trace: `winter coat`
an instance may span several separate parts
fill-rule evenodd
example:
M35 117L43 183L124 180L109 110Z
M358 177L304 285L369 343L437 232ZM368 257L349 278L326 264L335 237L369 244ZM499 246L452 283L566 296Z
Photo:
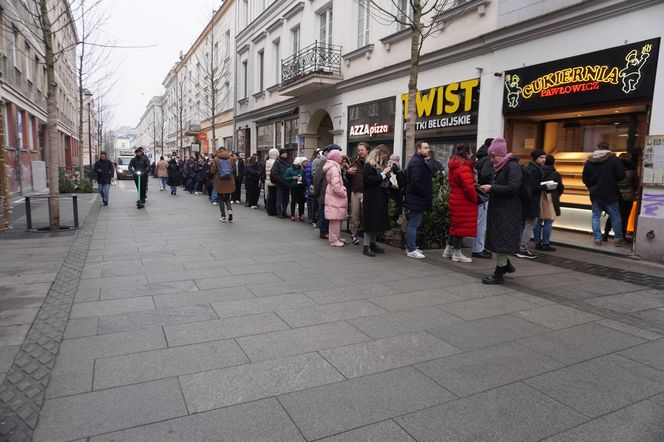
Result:
M283 175L283 179L286 185L293 188L303 188L304 185L303 169L300 167L290 166ZM298 182L294 177L301 176L303 180Z
M94 165L94 171L95 171L98 184L110 184L112 179L114 175L114 168L113 163L109 160L97 160Z
M618 182L618 186L621 196L622 200L626 202L631 202L635 200L636 196L636 188L637 178L636 171L633 167L629 167L624 164L625 170L625 178Z
M150 162L146 156L140 157L136 156L131 159L128 167L129 171L133 173L140 171L143 175L144 174L148 173L150 166Z
M312 175L312 180L319 204L325 204L326 187L327 185L325 174L323 171L323 168L328 159L324 156L322 156L313 162Z
M307 187L311 186L313 184L312 169L312 162L307 162L307 164L304 169L305 177L305 183Z
M203 182L206 180L206 171L205 164L202 165L200 164L197 165L196 174L196 181Z
M451 219L450 230L450 234L459 237L475 237L477 233L477 216L478 212L477 201L477 193L475 189L475 182L473 170L473 163L455 156L449 161L448 166L449 173L448 178L450 188L449 199L449 208Z
M265 181L268 186L274 186L275 184L271 182L270 177L270 173L273 166L276 160L279 155L279 151L275 148L271 148L268 153L268 159L265 164L265 170L264 168L265 176Z
M167 170L168 174L168 178L167 183L170 186L178 186L182 185L183 181L182 174L179 167L175 161L171 161L168 166Z
M386 187L380 186L384 180L382 175L376 168L366 162L363 169L364 188L363 189L363 227L365 232L372 232L376 233L385 231L389 229L388 192Z
M522 200L523 206L523 214L524 218L538 218L540 215L540 202L542 191L542 185L540 184L543 180L542 170L540 165L533 161L530 161L527 167L531 175L531 191L532 197L528 200Z
M287 183L284 181L284 176L287 170L291 166L287 159L282 157L278 157L273 164L269 174L270 180L274 185L283 187L287 187Z
M560 197L564 192L564 184L561 176L553 166L549 165L543 165L542 168L542 181L554 181L558 183L558 186L554 189L546 191L551 194L553 205L557 217L561 216L560 201Z
M478 150L476 154L476 159L475 170L477 174L477 182L481 185L490 184L492 179L493 171L493 165L490 158L488 154L488 146L482 145Z
M513 254L519 251L523 225L522 208L522 202L520 196L520 190L522 179L522 172L517 157L511 157L501 169L494 173L492 180L488 209L485 248L490 251L503 254Z
M210 168L210 172L214 175L215 188L218 194L230 194L236 191L235 180L235 162L228 151L220 150L217 154L212 163ZM221 180L217 175L218 161L222 159L227 159L230 161L233 175L231 179Z
M595 150L588 158L584 165L582 176L583 182L589 190L591 201L596 201L602 204L611 204L617 202L621 199L618 182L625 178L625 170L620 160L610 150Z
M250 183L257 183L261 180L262 171L261 167L258 163L253 165L249 165L244 168L244 172L245 182Z
M325 218L328 220L342 220L347 218L347 210L348 206L347 191L342 181L340 164L334 161L326 161L323 167L323 173L325 173L327 185L325 193Z
M351 163L351 167L357 167L357 172L353 175L349 174L351 185L352 192L357 193L363 193L363 169L365 160L358 157Z
M235 179L240 178L240 180L244 177L244 173L245 165L244 160L241 158L237 158L236 163L236 170Z
M168 164L165 160L161 160L157 163L156 168L156 175L158 178L167 177L168 175Z
M428 211L432 209L433 188L432 182L433 170L430 163L426 162L424 158L416 154L411 159L407 168L407 176L408 178L404 195L404 207L410 210L420 212Z

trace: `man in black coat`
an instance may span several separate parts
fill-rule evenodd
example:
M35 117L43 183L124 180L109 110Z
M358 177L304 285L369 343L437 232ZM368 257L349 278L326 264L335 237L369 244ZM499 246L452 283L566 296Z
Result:
M289 200L289 194L290 190L283 177L286 171L290 166L288 159L288 151L283 148L279 150L279 156L274 163L270 172L270 180L274 185L275 183L276 191L277 217L281 219L286 218L286 213Z
M523 215L524 219L521 240L520 249L516 256L520 258L534 259L537 256L528 250L530 240L534 233L534 229L540 214L540 200L542 192L542 185L540 184L543 180L541 168L544 164L546 160L546 151L537 149L530 153L532 160L528 163L527 167L530 177L531 197L528 199L523 199Z
M114 169L113 164L107 157L106 152L101 151L99 160L94 165L93 169L96 173L99 192L102 198L103 205L108 207L109 194L111 181L114 176Z
M416 152L409 162L407 169L408 181L404 195L404 206L409 210L408 215L408 223L406 233L406 244L407 250L406 255L411 258L422 259L426 257L416 246L416 240L417 230L421 224L424 212L432 210L433 187L432 183L433 173L432 169L426 161L430 154L430 147L428 143L424 141L418 141L415 145Z
M148 173L150 166L150 162L144 154L143 148L138 147L135 151L135 157L130 162L128 169L133 174L134 180L137 190L139 189L137 171L142 175L140 182L141 183L140 190L140 197L141 203L145 203L149 175Z
M618 182L625 178L625 170L620 160L611 151L607 142L603 141L597 144L598 149L589 155L584 165L582 176L583 181L589 191L592 208L592 227L595 245L602 245L601 218L602 211L608 212L615 235L615 246L624 247L624 241L619 202L621 198Z
M473 242L472 257L479 258L490 259L493 255L485 249L485 240L487 219L488 207L488 201L478 205L477 234ZM493 173L493 166L490 158L488 154L488 149L494 138L487 138L482 146L478 150L476 154L476 163L475 167L477 175L477 181L479 185L490 184Z
M244 175L244 160L236 153L232 153L233 157L235 160L236 167L236 171L235 180L236 188L235 192L231 195L231 202L239 204L241 203L241 187Z

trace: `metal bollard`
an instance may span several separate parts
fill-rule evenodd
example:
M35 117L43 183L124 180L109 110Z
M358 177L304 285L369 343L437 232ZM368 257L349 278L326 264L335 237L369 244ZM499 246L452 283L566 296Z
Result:
M32 228L31 209L30 198L31 197L27 196L25 198L25 207L26 217L27 229L29 230L33 229Z
M79 218L78 211L77 196L78 195L74 194L72 195L73 213L74 223L74 227L77 228L79 227Z

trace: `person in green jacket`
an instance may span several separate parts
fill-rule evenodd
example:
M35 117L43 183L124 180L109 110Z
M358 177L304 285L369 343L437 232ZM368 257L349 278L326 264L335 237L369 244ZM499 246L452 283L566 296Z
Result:
M290 208L292 221L296 221L295 210L296 204L298 207L299 220L305 223L304 212L305 179L302 167L303 157L297 157L293 162L292 166L288 168L284 174L283 179L286 185L290 186L291 199Z

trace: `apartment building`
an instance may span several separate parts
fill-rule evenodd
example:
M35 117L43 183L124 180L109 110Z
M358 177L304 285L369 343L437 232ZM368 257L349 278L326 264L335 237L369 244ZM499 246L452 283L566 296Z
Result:
M161 96L154 96L149 102L136 128L136 146L144 147L152 159L157 159L165 153L170 153L164 147L166 126L165 125L165 119L163 103L165 97Z
M22 194L33 190L32 161L45 160L46 130L46 98L47 90L43 43L40 38L41 30L37 28L32 17L21 2L0 0L0 72L2 73L0 91L5 118L6 162L8 167L9 194ZM58 30L54 35L54 48L59 54L55 70L57 86L58 124L61 167L71 167L80 165L82 160L78 142L77 107L78 88L75 77L76 68L75 45L78 39L74 22L67 0L51 2L51 13L54 21L53 28Z
M181 55L162 83L165 89L164 102L164 113L166 121L166 147L184 156L209 153L222 146L232 148L233 124L234 89L233 85L234 61L233 53L235 29L235 0L226 0L220 6L194 43L185 54Z

